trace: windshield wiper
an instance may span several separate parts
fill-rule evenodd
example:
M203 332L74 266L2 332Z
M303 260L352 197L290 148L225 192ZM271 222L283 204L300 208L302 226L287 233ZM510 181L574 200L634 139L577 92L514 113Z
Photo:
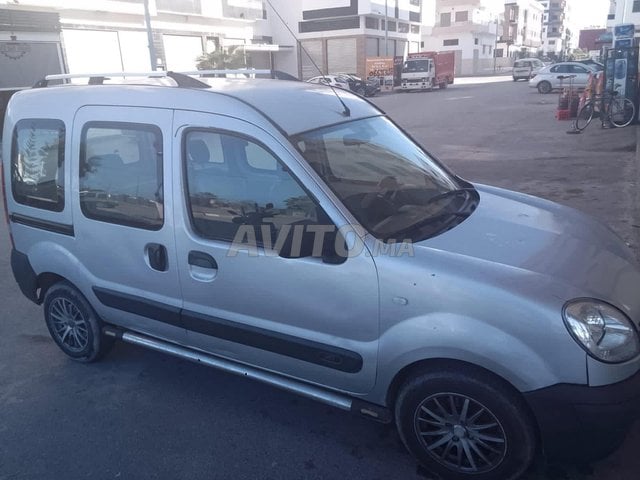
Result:
M444 199L451 197L460 196L458 195L464 194L468 198L471 192L476 192L475 188L469 187L457 189L447 191L443 193L436 195L427 201L427 203L432 203Z
M403 240L415 232L419 231L426 226L443 221L449 221L458 218L466 219L474 212L472 211L456 212L449 212L441 213L432 217L429 217L415 223L410 226L384 238L384 241L388 241L392 239L399 241Z

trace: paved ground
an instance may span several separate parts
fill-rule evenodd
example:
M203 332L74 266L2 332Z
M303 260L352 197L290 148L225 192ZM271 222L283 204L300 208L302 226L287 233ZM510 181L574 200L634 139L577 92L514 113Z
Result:
M203 479L423 479L392 429L252 382L127 345L120 345L101 363L81 366L65 358L48 337L40 309L21 297L9 272L7 229L2 222L0 234L0 356L0 479L144 479L148 478ZM564 134L569 125L553 120L556 97L531 93L525 84L482 79L482 85L468 79L444 92L387 95L374 100L438 156L466 178L533 193L585 210L610 223L634 248L638 243L638 218L632 207L640 204L636 198L635 129L601 131L593 125L587 135L571 136ZM622 449L608 459L588 468L563 467L529 476L528 480L572 479L636 480L640 459L636 452L640 441L638 425Z

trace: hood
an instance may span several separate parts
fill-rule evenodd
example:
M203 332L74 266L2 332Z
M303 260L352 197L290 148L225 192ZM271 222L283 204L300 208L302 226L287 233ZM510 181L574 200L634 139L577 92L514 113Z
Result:
M584 295L611 302L627 309L636 304L637 293L640 289L640 275L633 253L614 232L594 219L573 209L538 198L497 188L480 185L475 185L480 195L479 205L471 216L454 228L436 237L417 243L419 247L431 248L492 263L497 266L507 266L539 274L574 287Z

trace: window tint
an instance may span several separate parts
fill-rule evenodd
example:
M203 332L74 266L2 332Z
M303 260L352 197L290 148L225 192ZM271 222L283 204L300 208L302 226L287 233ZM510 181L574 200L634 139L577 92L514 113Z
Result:
M187 189L193 226L197 233L206 238L228 241L233 241L241 226L252 226L258 244L266 244L263 234L270 235L269 244L274 246L283 225L309 225L318 223L319 209L301 186L270 152L260 145L237 136L209 131L190 130L184 137ZM213 163L208 161L208 144L221 144L223 162Z
M80 161L80 202L82 211L88 218L135 227L153 230L161 229L163 222L162 153L162 134L158 127L149 125L103 122L91 122L83 128Z
M550 70L554 73L561 73L565 74L567 73L571 73L571 66L569 65L558 65L554 67Z
M589 70L587 68L575 65L571 66L573 74L574 73L584 74L589 73Z
M64 209L64 154L65 130L64 123L58 120L38 119L25 119L19 121L15 128L13 137L11 170L12 180L12 191L15 200L19 203L38 208L59 212Z

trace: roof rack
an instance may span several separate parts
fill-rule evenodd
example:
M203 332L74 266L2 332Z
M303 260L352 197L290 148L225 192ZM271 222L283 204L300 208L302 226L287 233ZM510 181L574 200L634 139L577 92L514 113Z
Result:
M284 72L274 70L262 69L222 69L218 70L199 70L184 72L162 71L138 72L89 73L83 74L58 74L48 75L36 83L33 88L45 88L49 86L51 81L61 80L65 83L72 79L84 78L88 78L88 85L101 85L112 77L118 77L122 78L131 77L162 78L170 78L174 80L179 87L192 88L209 88L209 85L193 77L196 76L205 77L235 75L267 75L271 78L289 80L298 80L298 79Z

